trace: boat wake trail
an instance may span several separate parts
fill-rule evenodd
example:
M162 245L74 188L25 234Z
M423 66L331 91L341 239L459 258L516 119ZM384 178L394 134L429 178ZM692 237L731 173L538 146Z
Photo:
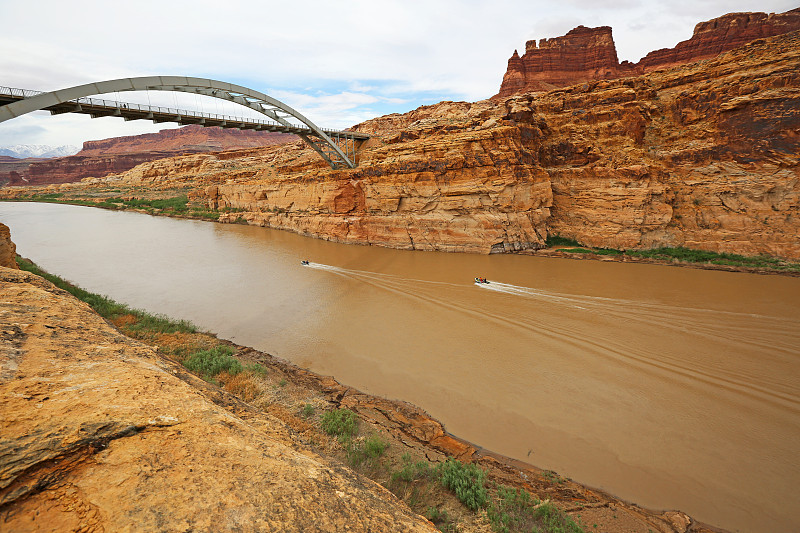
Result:
M761 359L770 357L776 365L784 364L796 357L800 336L795 322L787 319L724 310L679 306L659 302L563 293L493 281L486 283L456 283L408 278L398 275L351 269L310 262L307 267L328 272L391 294L412 306L415 313L428 313L434 323L447 315L449 323L472 324L478 330L487 325L512 331L512 337L531 339L531 345L546 343L559 353L585 353L703 383L736 390L798 409L800 405L794 387L760 382L755 371L729 369L718 354L746 351L760 354ZM709 352L704 362L697 356L687 363L685 353ZM472 284L489 292L477 297Z

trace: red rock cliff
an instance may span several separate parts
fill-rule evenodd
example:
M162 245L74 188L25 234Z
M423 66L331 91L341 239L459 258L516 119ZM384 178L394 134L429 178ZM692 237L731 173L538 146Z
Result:
M248 131L217 128L205 128L196 124L180 128L163 130L157 133L122 137L84 142L83 150L74 156L34 161L22 168L10 168L6 174L2 172L4 167L0 164L0 181L7 181L7 185L37 185L75 182L87 177L101 177L114 173L124 172L142 163L183 154L220 151L265 146L284 143L296 139L293 135L281 133Z
M779 35L800 29L800 7L787 12L778 14L756 13L731 13L696 25L692 37L679 43L673 48L662 49L651 52L636 64L646 72L666 67L714 57L719 54L736 48L756 39Z
M159 133L120 137L102 140L85 142L82 150L75 156L103 156L151 151L156 152L200 152L247 148L278 144L296 139L294 135L279 133L217 128L207 128L197 125L189 125L181 128L160 130Z
M504 77L498 97L506 97L520 92L548 90L584 81L615 78L634 73L634 68L629 62L619 63L612 35L612 29L608 26L593 28L579 26L563 36L550 39L540 39L538 47L535 40L527 41L525 53L521 58L516 50L509 61L507 73Z
M584 82L637 75L658 69L710 58L743 45L755 39L779 35L800 29L800 8L778 14L756 13L732 13L696 25L692 38L678 44L674 47L651 52L636 64L618 61L611 28L607 26L592 28L580 26L568 32L565 36L540 40L538 48L534 40L528 41L525 54L520 57L516 50L509 60L507 70L497 97L507 97L517 93L548 90Z

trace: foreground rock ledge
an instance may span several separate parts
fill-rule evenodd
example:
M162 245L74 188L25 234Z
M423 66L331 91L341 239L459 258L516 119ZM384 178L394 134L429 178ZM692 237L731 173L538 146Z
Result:
M293 440L290 430L267 414L249 412L245 404L234 414L214 404L203 394L204 383L160 356L150 347L120 334L82 302L33 274L0 267L0 399L3 415L0 424L0 529L7 531L90 531L225 530L248 531L437 531L380 486L308 450Z

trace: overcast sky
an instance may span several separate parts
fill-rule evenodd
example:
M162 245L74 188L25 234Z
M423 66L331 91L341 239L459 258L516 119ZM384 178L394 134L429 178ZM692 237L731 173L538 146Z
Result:
M526 40L556 37L581 24L588 26L612 25L619 60L636 61L652 50L671 46L690 37L695 23L736 11L782 12L798 7L798 0L392 0L322 1L218 0L117 2L82 0L0 0L0 86L48 91L101 80L150 75L184 75L232 82L266 93L301 111L321 127L346 127L379 115L405 111L444 100L478 101L497 93L510 56L516 48L523 54ZM40 112L0 123L0 147L18 144L80 145L82 141L157 131L169 126L71 114L55 116ZM232 114L237 110L206 99L187 101L185 95L140 93L137 97L123 94L120 100L134 100Z

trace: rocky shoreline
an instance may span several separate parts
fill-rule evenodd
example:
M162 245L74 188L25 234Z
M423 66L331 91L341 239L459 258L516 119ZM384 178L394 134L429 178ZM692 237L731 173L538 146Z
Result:
M590 252L586 253L566 252L557 247L553 248L518 252L521 255L528 255L538 257L548 257L581 260L592 260L606 262L639 263L666 266L692 268L704 270L710 270L767 275L777 275L793 277L800 277L800 271L794 270L777 270L764 267L754 267L731 265L723 265L708 263L702 263L674 260L665 260L652 258L631 256L623 254L615 255L609 255Z

